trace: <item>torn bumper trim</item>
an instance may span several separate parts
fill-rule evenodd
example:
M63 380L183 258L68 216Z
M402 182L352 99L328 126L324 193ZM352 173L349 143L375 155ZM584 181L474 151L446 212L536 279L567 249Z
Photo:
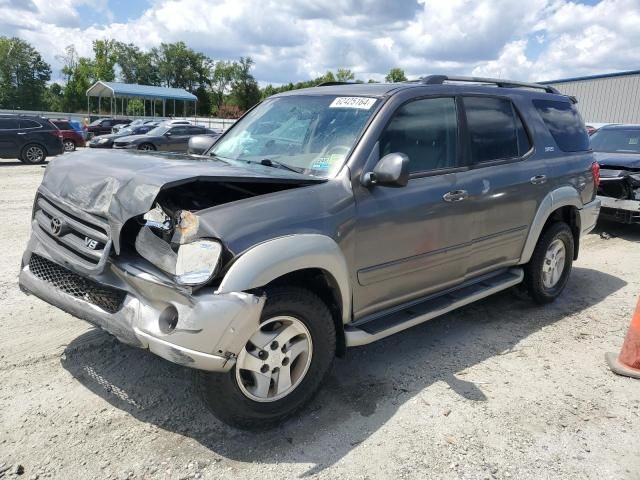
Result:
M180 365L202 370L222 372L228 371L234 364L237 355L258 327L265 298L243 292L234 292L222 294L200 292L193 294L179 290L174 286L157 282L133 265L112 265L113 281L104 284L116 283L127 292L120 309L114 313L110 313L91 303L88 299L68 294L32 273L27 261L19 275L19 287L27 293L32 294L72 315L107 331L124 343L149 350L159 356ZM177 323L167 330L162 314L169 308L177 313ZM37 254L42 256L44 252L36 247Z
M581 235L585 235L592 231L595 228L600 211L601 207L601 202L598 197L592 201L584 205L580 211L580 215Z

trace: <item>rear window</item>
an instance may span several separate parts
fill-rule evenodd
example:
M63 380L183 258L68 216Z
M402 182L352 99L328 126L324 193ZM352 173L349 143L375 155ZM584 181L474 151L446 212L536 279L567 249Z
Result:
M510 99L487 97L465 97L463 100L467 119L472 161L478 163L521 157L531 148L531 144L523 124Z
M533 103L560 149L566 152L586 151L590 149L589 137L580 114L572 103L567 102L544 100L533 100Z
M73 128L69 122L65 121L54 121L52 122L58 129L63 130L73 130Z

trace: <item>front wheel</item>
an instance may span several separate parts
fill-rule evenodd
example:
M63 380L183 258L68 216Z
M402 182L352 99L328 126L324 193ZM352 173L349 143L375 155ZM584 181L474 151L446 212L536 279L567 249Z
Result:
M199 376L205 402L213 413L224 422L237 427L256 430L269 428L294 414L311 399L330 370L335 356L336 342L335 326L329 309L322 300L310 291L295 287L278 287L267 291L267 299L259 326L239 354L235 365L228 373L218 374L201 372Z
M155 151L156 149L154 145L149 143L142 143L138 148L139 150L146 151Z
M24 163L35 165L36 164L40 164L44 162L46 158L46 152L44 148L40 145L36 144L29 144L24 147L22 152L21 159Z
M527 291L536 303L543 304L552 302L560 295L567 283L572 267L574 252L574 241L573 234L569 226L563 222L552 223L543 233L539 239L530 261L524 268L524 281Z

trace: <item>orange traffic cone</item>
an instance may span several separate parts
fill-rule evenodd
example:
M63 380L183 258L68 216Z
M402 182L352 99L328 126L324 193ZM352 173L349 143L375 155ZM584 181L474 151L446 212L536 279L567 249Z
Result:
M634 378L640 379L640 298L638 303L620 353L617 357L612 353L606 353L606 359L612 371L617 374Z

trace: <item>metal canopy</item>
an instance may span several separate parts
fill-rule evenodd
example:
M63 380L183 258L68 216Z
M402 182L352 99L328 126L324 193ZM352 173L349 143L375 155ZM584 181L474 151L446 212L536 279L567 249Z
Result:
M159 100L168 100L197 101L197 97L183 89L135 84L130 84L114 82L98 81L88 89L86 93L87 97L117 97L140 98Z

